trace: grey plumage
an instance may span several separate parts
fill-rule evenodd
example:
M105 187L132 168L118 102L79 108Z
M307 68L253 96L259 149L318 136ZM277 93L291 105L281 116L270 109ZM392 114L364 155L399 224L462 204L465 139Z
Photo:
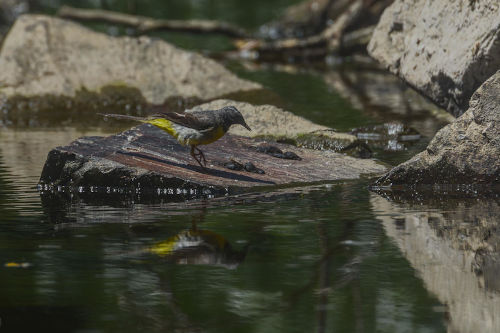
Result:
M206 162L203 152L196 146L211 143L217 140L225 134L233 124L239 124L251 131L241 113L233 106L227 106L217 110L197 111L190 111L181 113L171 112L155 114L147 117L138 117L125 115L111 114L100 114L106 117L138 121L151 124L158 127L173 136L181 144L191 146L190 154L198 163L202 168Z
M140 121L163 118L167 119L177 124L200 131L206 130L223 125L225 133L232 124L239 124L250 130L243 117L239 111L233 106L227 106L217 110L189 111L180 113L174 112L159 113L146 117L139 117L126 115L112 114L99 114L106 117L110 117L118 119L123 119Z

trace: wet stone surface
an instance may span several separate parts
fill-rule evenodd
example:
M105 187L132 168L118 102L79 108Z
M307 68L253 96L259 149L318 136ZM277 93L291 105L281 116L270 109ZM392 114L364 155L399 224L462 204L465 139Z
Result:
M252 162L248 162L244 163L244 164L233 159L229 161L224 163L223 166L228 169L241 171L242 170L249 172L253 172L259 174L265 174L264 170L261 169L256 167Z
M102 187L165 188L177 193L179 189L201 193L205 193L207 189L213 194L230 193L247 188L302 183L309 183L359 178L363 174L379 174L385 171L385 167L371 160L358 159L329 151L320 151L298 148L289 145L272 144L277 150L284 151L283 155L293 159L277 158L258 151L257 147L262 143L257 140L228 134L213 144L201 147L208 161L206 169L201 169L189 154L189 148L182 146L162 131L150 125L142 125L119 134L107 137L83 137L66 146L53 149L49 154L41 175L40 182L51 186L88 187L98 185ZM244 167L240 170L231 162L234 168L230 170L224 165L227 161L237 161Z

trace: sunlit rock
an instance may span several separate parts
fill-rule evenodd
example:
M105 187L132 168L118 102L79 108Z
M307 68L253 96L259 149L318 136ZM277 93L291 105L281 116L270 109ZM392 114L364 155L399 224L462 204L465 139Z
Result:
M216 62L195 53L181 50L163 41L146 37L135 38L127 37L114 37L95 32L75 23L51 17L39 15L24 15L18 19L5 39L0 55L0 98L16 96L37 97L43 95L73 97L81 91L99 92L103 87L114 86L138 89L148 103L160 104L170 97L195 98L202 100L212 99L229 93L262 88L259 84L240 79Z
M439 105L457 117L469 108L469 100L473 93L483 82L500 68L500 3L496 1L473 1L469 0L447 1L433 1L419 0L410 2L402 0L396 0L383 14L370 42L368 48L369 53L389 69Z

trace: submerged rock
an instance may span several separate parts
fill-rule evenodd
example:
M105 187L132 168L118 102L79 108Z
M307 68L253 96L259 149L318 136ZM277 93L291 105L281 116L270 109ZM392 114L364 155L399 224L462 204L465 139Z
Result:
M376 185L417 184L498 184L500 180L500 70L481 86L471 98L469 110L456 120L439 131L425 150L408 161L394 168L387 174L376 181Z
M380 125L367 126L353 129L350 134L356 135L358 139L370 144L373 147L387 151L401 151L407 148L407 146L421 139L421 135L417 131L412 128L410 128L399 122L393 122Z
M448 1L435 1L417 0L410 3L403 0L396 0L383 14L370 42L368 48L369 53L394 73L398 75L437 104L456 116L463 114L468 109L470 96L483 82L500 68L500 4L496 1L472 1L468 0Z
M253 139L227 134L215 143L202 147L208 162L206 170L201 169L189 154L189 148L183 147L174 139L162 131L150 125L144 124L119 134L108 137L83 137L64 147L55 148L49 154L41 175L40 182L48 185L77 187L124 188L147 189L152 190L163 189L174 194L178 192L194 193L201 196L233 193L252 187L339 180L344 179L355 179L364 174L374 174L383 172L386 168L371 160L357 159L330 151L319 151L293 147L289 145L275 144L279 149L292 151L303 160L293 160L277 158L258 152L255 147L260 143ZM232 158L241 161L255 162L265 173L258 173L228 170L222 165Z
M78 92L85 91L98 92L105 86L119 86L139 89L147 103L160 104L170 97L196 98L202 100L212 99L229 93L262 88L259 84L240 79L216 62L195 53L181 50L163 41L150 38L113 37L93 31L75 23L51 17L39 15L23 15L15 23L6 38L0 53L0 98L9 98L15 96L55 96L74 97Z

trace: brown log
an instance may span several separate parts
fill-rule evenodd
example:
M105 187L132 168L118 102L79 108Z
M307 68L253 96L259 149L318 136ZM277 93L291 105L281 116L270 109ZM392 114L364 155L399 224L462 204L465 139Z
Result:
M144 34L153 31L163 30L166 31L174 31L196 33L209 33L220 34L235 38L248 38L249 34L243 29L229 23L209 20L171 20L157 19L141 16L132 15L105 10L93 9L83 9L66 6L62 6L57 14L59 17L80 21L102 22L112 24L128 26L136 29L139 34Z

